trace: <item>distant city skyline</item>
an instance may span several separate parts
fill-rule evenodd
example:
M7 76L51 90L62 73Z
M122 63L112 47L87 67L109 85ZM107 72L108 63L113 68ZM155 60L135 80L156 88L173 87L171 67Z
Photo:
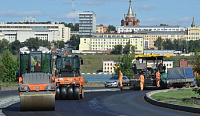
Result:
M172 26L178 25L188 27L190 27L192 22L192 18L195 17L195 25L198 26L200 25L200 6L199 8L200 0L132 0L132 6L134 15L136 12L137 17L140 21L140 26L153 26L163 24L167 24ZM17 2L13 2L13 0L1 1L0 16L0 22L17 22L21 21L26 17L35 17L37 22L45 22L49 21L56 22L64 22L68 23L72 22L72 0L36 0L32 1L22 0L18 0ZM76 22L78 24L78 13L84 11L92 11L96 14L97 20L97 24L120 26L121 21L126 13L127 15L129 4L129 0L97 0L99 1L91 0L75 0Z

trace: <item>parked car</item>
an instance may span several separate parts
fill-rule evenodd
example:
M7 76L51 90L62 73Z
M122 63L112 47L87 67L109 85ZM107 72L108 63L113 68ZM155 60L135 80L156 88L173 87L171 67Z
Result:
M105 87L118 87L119 85L119 76L113 76L107 81L105 81ZM129 85L130 81L126 76L123 76L123 78L122 82L123 86L125 86Z

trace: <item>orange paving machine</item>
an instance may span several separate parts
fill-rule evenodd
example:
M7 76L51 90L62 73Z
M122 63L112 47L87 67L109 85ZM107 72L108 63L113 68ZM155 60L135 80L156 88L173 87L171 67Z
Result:
M52 57L51 52L47 48L41 47L36 51L31 51L26 47L24 47L20 49L20 69L16 74L17 79L18 77L19 83L19 88L18 88L20 99L20 109L21 111L40 110L55 110L55 91L56 87L55 80L55 76L52 75Z
M81 76L80 71L80 65L84 64L83 63L83 60L77 55L70 55L67 53L65 53L61 55L56 55L56 72L55 70L57 77L56 75L56 80L55 78L57 88L56 89L56 98L57 100L62 99L60 100L70 99L74 99L79 100L80 98L83 99L84 97L84 78Z

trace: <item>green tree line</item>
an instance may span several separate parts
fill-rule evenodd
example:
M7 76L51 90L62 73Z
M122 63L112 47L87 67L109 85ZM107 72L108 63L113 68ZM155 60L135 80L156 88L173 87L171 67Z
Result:
M182 51L186 53L193 52L196 50L194 49L200 50L199 44L200 46L200 40L192 41L194 40L189 41L183 40L176 40L176 39L172 41L173 40L168 39L164 40L160 37L159 36L155 42L154 41L154 46L158 48L158 50L171 50Z

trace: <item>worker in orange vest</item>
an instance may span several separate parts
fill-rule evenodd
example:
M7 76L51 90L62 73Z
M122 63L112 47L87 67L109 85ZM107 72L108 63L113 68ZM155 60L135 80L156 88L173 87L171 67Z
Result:
M140 74L140 79L139 77L140 81L140 90L143 91L144 85L144 74L143 76L141 72Z
M122 87L124 85L122 85L123 73L122 74L121 70L119 70L119 86Z
M156 73L156 83L158 88L160 86L159 82L160 84L160 77L161 75L159 69Z

